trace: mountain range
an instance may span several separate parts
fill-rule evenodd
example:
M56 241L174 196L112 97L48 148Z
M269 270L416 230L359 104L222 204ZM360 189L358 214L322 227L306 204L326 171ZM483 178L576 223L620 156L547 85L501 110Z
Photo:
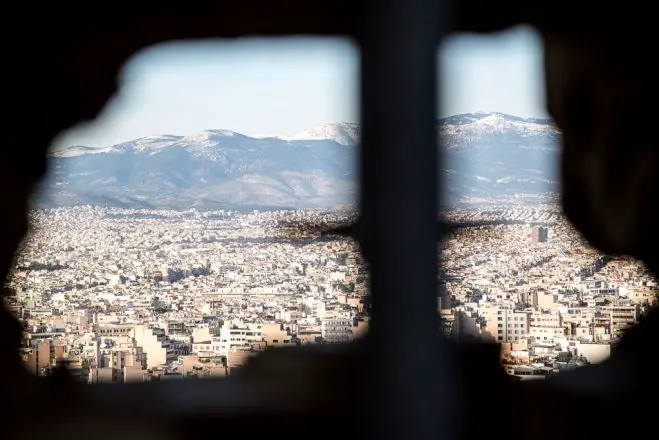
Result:
M356 165L360 127L353 123L336 123L317 127L294 136L284 137L252 137L227 130L209 130L184 136L166 135L147 137L103 148L76 146L51 153L50 171L37 197L37 206L48 207L88 204L133 208L208 209L328 208L354 203L356 199ZM438 137L445 152L441 172L446 179L449 198L452 202L497 198L516 195L543 195L557 191L556 167L558 159L560 132L551 120L521 118L500 113L481 112L458 115L440 119L437 124Z

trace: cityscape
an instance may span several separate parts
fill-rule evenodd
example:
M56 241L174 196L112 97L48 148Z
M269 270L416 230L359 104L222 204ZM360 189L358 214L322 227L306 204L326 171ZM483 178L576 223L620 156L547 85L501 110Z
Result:
M352 239L321 234L285 225L335 225L351 221L356 216L351 210L270 210L266 211L133 209L86 205L32 210L32 232L21 248L5 288L7 305L23 324L21 357L27 369L37 375L48 375L61 366L85 383L126 382L226 376L236 372L252 356L276 346L343 343L362 337L369 327L368 269ZM464 223L466 227L452 231L440 246L437 312L443 317L440 331L460 340L475 338L499 342L505 372L523 379L540 379L559 371L605 360L626 328L637 321L652 303L658 290L652 276L636 260L603 255L592 249L566 221L555 203L524 205L490 203L486 206L451 210L444 214L447 221Z
M606 409L636 438L650 415L645 397L652 394L651 348L659 325L659 265L651 219L653 167L657 165L649 136L652 79L638 54L638 32L623 32L599 21L584 32L588 16L569 7L536 13L527 5L457 3L453 14L427 5L336 4L326 9L295 3L226 6L195 16L135 14L131 17L76 16L49 34L45 70L37 52L9 51L17 99L11 99L5 167L4 272L1 288L3 374L7 377L4 438L86 435L98 438L188 438L218 432L251 437L328 435L373 438L584 438L616 436L616 424L591 423ZM46 92L21 84L31 80L21 69L46 76ZM45 99L46 119L33 114Z

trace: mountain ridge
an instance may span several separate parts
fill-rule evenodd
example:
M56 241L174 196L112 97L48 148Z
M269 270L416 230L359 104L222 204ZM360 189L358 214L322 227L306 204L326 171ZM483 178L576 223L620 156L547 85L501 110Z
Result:
M182 135L148 136L106 147L74 146L51 153L51 172L42 187L37 202L39 206L69 206L79 204L98 204L127 207L135 206L161 208L216 207L287 206L327 208L352 202L356 199L355 167L360 131L359 123L342 122L317 126L293 136L253 137L229 130L215 129ZM449 195L453 201L524 194L536 195L556 191L556 166L560 133L553 121L540 118L522 118L497 112L474 112L438 119L437 128L438 140L447 147L447 159L441 172L448 178Z

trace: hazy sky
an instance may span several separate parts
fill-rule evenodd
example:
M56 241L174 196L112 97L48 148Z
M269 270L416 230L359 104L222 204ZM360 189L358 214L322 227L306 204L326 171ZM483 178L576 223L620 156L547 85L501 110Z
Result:
M185 134L210 128L224 128L250 135L276 134L291 135L321 124L343 121L357 121L358 61L357 51L349 42L333 39L288 38L276 41L256 39L207 43L183 43L162 45L140 53L127 63L121 78L121 91L95 122L62 134L52 147L58 149L74 145L105 146L144 136L163 134ZM497 111L525 117L545 117L539 38L528 29L520 28L497 36L459 36L447 41L438 52L441 69L442 100L439 115L443 116L472 111Z

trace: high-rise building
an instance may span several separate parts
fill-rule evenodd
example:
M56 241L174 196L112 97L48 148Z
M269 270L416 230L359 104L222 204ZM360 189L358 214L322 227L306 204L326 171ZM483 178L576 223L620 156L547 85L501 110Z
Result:
M533 226L531 235L533 240L538 243L542 243L547 242L548 238L548 228L546 227L539 226L535 225L537 226Z

